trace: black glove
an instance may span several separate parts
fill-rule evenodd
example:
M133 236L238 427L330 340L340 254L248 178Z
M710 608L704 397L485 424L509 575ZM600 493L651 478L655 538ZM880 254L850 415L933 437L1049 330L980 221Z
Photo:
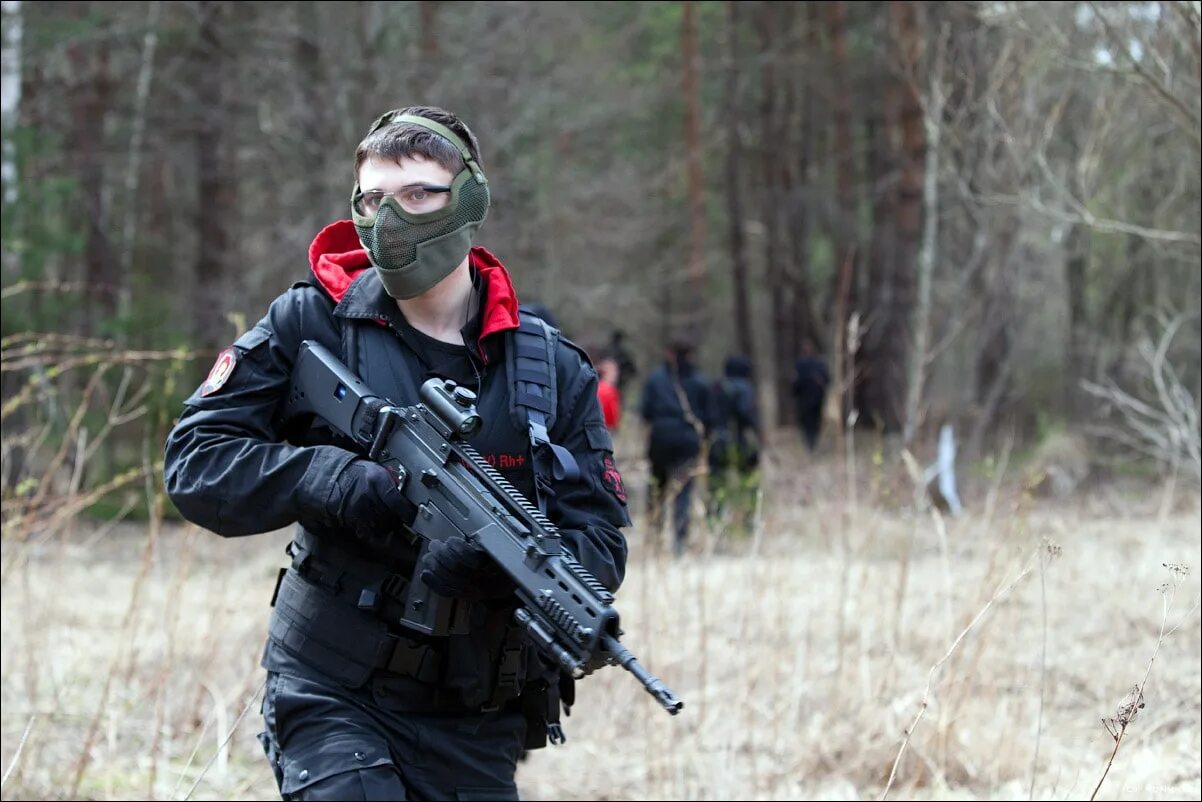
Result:
M389 546L393 535L400 533L416 519L416 507L406 499L388 470L377 463L361 458L348 463L337 476L327 502L327 510L339 529L352 532L356 538L378 546Z
M421 580L433 591L444 596L475 600L496 599L506 597L514 592L515 584L494 562L481 547L457 536L440 541L432 541L421 563Z

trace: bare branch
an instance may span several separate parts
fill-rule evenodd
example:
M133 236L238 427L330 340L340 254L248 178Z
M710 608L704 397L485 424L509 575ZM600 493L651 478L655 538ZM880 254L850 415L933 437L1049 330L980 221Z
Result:
M1147 374L1155 390L1157 406L1120 387L1112 380L1104 384L1086 381L1081 384L1085 391L1111 405L1119 414L1121 426L1101 427L1096 430L1099 435L1155 460L1174 472L1185 465L1196 480L1202 481L1202 448L1196 402L1191 392L1186 388L1168 362L1168 349L1180 328L1192 315L1179 315L1166 323L1155 349L1148 343L1138 348Z
M995 194L978 196L981 202L1018 207L1025 205L1060 222L1083 225L1098 231L1131 235L1154 241L1202 245L1202 238L1197 234L1190 232L1156 229L1111 219L1100 218L1078 203L1078 210L1071 212L1047 206L1038 197L1029 199L1013 195Z
M1150 88L1182 118L1188 132L1198 149L1202 149L1202 134L1200 134L1198 116L1190 109L1160 81L1153 76L1143 65L1141 60L1132 53L1128 44L1122 41L1115 31L1109 20L1099 7L1091 0L1089 5L1101 23L1113 47L1123 54L1143 81Z

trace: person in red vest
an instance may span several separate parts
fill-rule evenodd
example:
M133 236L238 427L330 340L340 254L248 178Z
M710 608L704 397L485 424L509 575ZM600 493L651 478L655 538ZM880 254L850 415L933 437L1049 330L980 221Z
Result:
M598 386L598 397L606 427L612 432L617 430L620 423L621 413L621 396L618 388L619 378L619 370L617 361L612 355L606 354L599 358L595 366L599 377Z

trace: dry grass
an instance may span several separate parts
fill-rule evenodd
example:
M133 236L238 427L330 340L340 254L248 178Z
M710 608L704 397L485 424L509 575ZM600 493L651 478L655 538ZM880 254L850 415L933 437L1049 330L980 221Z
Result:
M1099 721L1143 675L1161 627L1162 563L1198 563L1201 524L1196 494L1165 515L1157 494L1100 485L1074 501L1039 501L1006 484L963 488L970 514L944 524L913 508L903 474L859 463L854 495L831 459L815 465L790 452L768 468L761 527L742 537L694 528L693 553L675 561L649 537L633 536L628 581L618 598L628 646L687 702L682 715L670 718L620 669L605 670L582 683L565 746L536 752L519 768L519 784L526 799L714 799L875 798L881 794L930 681L927 708L906 743L889 798L1024 798L1031 787L1037 732L1039 745L1033 784L1035 799L1085 798L1095 786L1115 743ZM82 530L33 547L5 542L3 556L3 798L183 798L209 763L192 799L278 799L257 741L257 705L221 751L218 747L262 685L257 663L268 612L267 603L288 533L226 541L189 527L166 528L157 538L126 528L88 546ZM1161 647L1145 692L1147 706L1128 730L1099 798L1197 799L1200 795L1202 646L1196 609ZM1199 591L1196 569L1176 592L1186 602L1168 622L1175 626ZM1044 567L1037 556L1047 539L1061 546L1062 556ZM931 670L971 622L972 627L935 673ZM636 468L626 478L633 491L643 484Z

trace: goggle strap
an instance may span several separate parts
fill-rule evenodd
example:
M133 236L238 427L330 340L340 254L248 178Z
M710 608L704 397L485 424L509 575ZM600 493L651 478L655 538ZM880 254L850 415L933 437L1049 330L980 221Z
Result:
M485 183L483 172L473 158L470 150L464 141L449 128L437 122L418 115L400 115L394 116L395 112L388 112L380 117L373 125L368 135L373 133L385 124L397 122L415 125L426 129L446 139L459 150L464 161L478 183Z

